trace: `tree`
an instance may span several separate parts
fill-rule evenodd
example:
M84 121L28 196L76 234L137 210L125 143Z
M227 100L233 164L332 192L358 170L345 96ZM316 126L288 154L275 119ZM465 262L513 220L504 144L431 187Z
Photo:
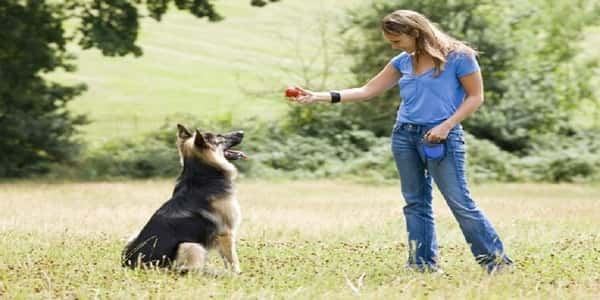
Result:
M140 11L145 9L150 17L158 21L173 6L210 21L221 21L222 17L215 9L212 0L75 0L55 1L33 0L2 0L0 6L0 94L0 177L17 177L47 171L49 164L68 161L78 153L81 144L74 137L78 126L87 123L83 115L73 115L67 108L67 103L86 89L84 84L69 86L47 81L43 75L61 69L70 72L75 71L74 56L66 50L67 43L77 43L84 49L97 48L106 56L142 55L142 50L136 43L139 27ZM250 0L252 6L264 6L268 1ZM76 25L72 34L64 28L66 23ZM268 0L273 3L279 0Z
M486 102L480 110L464 122L465 128L477 137L489 140L504 150L520 153L527 153L535 142L536 138L548 134L569 134L573 130L570 126L570 112L582 98L592 97L588 79L593 71L592 65L575 64L575 60L584 27L598 22L599 5L597 0L580 0L564 3L551 0L511 1L500 2L496 1L462 0L448 1L426 0L420 1L396 0L392 1L377 1L369 7L364 7L350 12L350 21L347 27L347 53L357 58L352 70L356 74L357 84L362 84L381 69L397 53L382 39L379 22L383 16L399 8L415 10L427 16L445 31L458 38L467 41L481 52L479 59L484 77L486 92ZM354 122L381 135L387 135L399 104L395 89L369 103L344 106L341 116L346 119L353 118Z

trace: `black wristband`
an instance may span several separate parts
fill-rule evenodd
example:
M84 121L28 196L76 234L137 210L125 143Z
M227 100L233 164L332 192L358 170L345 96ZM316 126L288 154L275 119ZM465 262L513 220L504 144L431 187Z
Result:
M330 90L331 102L332 103L339 103L341 100L341 96L339 92L331 91Z

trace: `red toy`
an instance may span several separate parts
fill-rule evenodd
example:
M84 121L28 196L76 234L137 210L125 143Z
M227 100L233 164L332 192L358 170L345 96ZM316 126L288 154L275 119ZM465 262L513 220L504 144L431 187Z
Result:
M295 97L293 98L300 96L302 92L299 90L293 87L288 87L285 91L285 96L288 97Z

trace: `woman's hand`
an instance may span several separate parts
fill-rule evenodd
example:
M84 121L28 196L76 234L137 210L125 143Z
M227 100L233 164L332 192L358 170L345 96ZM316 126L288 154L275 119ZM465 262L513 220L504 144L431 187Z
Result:
M449 132L451 128L442 123L428 131L425 135L425 139L430 143L440 143L446 140L448 136Z
M303 104L308 104L315 103L323 100L318 98L317 99L316 93L309 90L308 90L295 86L294 88L300 92L298 96L294 97L288 97L291 101Z

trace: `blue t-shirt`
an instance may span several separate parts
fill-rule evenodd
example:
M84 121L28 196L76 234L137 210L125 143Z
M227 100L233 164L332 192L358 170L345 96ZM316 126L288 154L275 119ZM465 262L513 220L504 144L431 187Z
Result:
M469 54L453 52L448 54L443 71L434 78L435 68L430 69L419 75L413 74L412 59L410 54L403 52L392 59L392 64L402 75L398 82L402 103L397 115L396 123L412 123L422 125L437 125L452 116L463 102L465 97L465 92L460 82L459 78L475 72L479 70L479 66L475 57Z

